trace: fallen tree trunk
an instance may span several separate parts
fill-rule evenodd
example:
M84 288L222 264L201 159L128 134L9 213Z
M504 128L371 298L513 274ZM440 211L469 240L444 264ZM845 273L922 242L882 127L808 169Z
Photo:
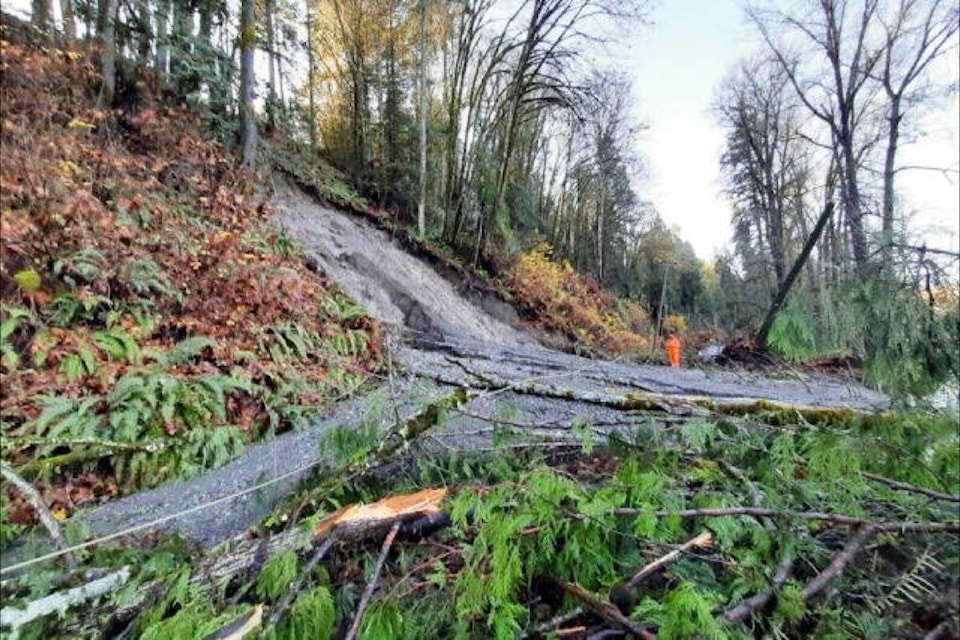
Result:
M757 342L761 348L765 348L770 330L776 317L783 305L792 287L825 227L834 210L834 205L832 201L827 203L815 227L811 233L779 290L757 335Z

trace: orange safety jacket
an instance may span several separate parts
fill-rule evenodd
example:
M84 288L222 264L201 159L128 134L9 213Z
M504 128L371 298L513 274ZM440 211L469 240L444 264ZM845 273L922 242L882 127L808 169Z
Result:
M675 336L669 336L665 342L665 346L669 362L671 367L679 367L680 363L680 340Z

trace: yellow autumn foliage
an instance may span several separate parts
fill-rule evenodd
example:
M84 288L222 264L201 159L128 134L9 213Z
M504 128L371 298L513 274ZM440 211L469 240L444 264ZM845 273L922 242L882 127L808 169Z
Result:
M551 259L552 248L543 242L519 258L507 274L507 284L522 313L546 329L561 333L581 346L610 353L635 353L649 347L650 341L645 333L650 326L649 315L639 302L619 299L603 288L591 277L578 274L568 262L558 263Z

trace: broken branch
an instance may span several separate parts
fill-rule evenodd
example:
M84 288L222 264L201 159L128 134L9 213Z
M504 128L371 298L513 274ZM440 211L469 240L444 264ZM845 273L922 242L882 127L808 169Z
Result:
M771 583L771 588L746 599L739 604L724 611L722 615L724 620L730 623L735 623L748 617L758 610L764 607L775 598L778 591L786 582L791 572L793 564L792 554L786 553L781 560Z
M603 619L616 626L625 630L633 636L647 640L656 640L656 634L639 625L622 614L617 607L583 588L578 585L570 583L561 583L562 590L584 602L586 606Z
M878 527L869 525L861 528L851 539L840 553L836 555L826 569L820 572L805 585L801 592L801 598L808 601L820 593L832 579L840 575L845 567L854 556L859 552L862 547L881 531Z
M646 565L630 578L627 583L631 587L636 587L642 581L692 548L702 548L712 546L712 536L710 532L704 531L692 539L684 543L675 549Z
M365 589L350 627L345 637L345 640L354 640L359 630L363 614L370 600L377 585L387 555L400 528L400 522L396 522L390 530L385 538L372 576Z
M283 597L275 606L271 612L267 622L270 627L276 625L282 618L285 612L301 589L304 583L308 578L316 566L333 545L335 538L329 535L316 550L301 572L297 579Z
M14 607L4 607L0 612L0 627L8 627L14 630L36 619L98 597L125 583L131 575L128 567L124 567L117 571L83 585L64 591L59 591L29 603L22 609Z

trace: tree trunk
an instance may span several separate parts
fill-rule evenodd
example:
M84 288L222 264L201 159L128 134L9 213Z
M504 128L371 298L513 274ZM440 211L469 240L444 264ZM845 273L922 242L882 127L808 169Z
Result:
M829 202L825 207L814 229L792 267L783 284L779 289L776 297L757 335L757 342L761 347L765 347L769 332L777 314L783 305L797 277L802 269L833 212L834 206L833 202Z
M149 59L152 45L153 35L151 25L151 17L150 13L149 0L137 0L136 4L137 22L137 50L140 60L145 61Z
M311 2L314 0L306 0L305 4L306 12L307 51L308 61L308 98L309 102L308 115L309 120L308 127L311 151L312 153L316 153L317 147L316 108L315 87L315 58L313 38L313 22L311 10Z
M158 0L156 10L156 41L157 39L155 65L158 74L162 77L167 77L168 73L169 50L170 52L168 26L169 16L171 5L171 0Z
M63 28L64 34L68 42L72 43L76 40L77 34L76 20L73 0L61 0L61 7Z
M899 136L899 128L902 117L901 111L900 96L896 95L891 98L888 136L883 175L882 250L884 272L889 269L892 256L892 247L894 228L894 189L895 165Z
M240 109L240 124L243 166L248 169L252 169L255 165L257 141L257 133L254 106L255 77L254 72L254 50L256 38L256 32L254 22L254 0L241 0L241 31L240 35L241 51L241 86Z
M419 78L420 104L420 128L419 132L420 170L419 180L420 184L420 190L418 206L418 231L421 238L425 237L426 231L425 224L426 176L427 163L426 134L427 106L426 91L426 0L420 0L420 74Z
M192 35L193 27L193 14L191 6L184 0L173 0L173 44L170 57L170 74L176 83L178 90L185 94L190 91L186 76L192 51L190 40Z
M264 15L267 34L268 82L268 92L266 105L267 127L268 132L272 132L276 124L276 113L277 101L276 78L275 38L274 27L275 0L265 0Z
M102 100L105 105L112 106L115 97L116 75L116 38L115 21L117 10L116 0L101 0L101 4L104 8L104 22L101 34L101 73L103 82L102 87Z
M52 8L49 0L32 0L32 7L31 22L37 29L44 33L49 31L52 18Z

